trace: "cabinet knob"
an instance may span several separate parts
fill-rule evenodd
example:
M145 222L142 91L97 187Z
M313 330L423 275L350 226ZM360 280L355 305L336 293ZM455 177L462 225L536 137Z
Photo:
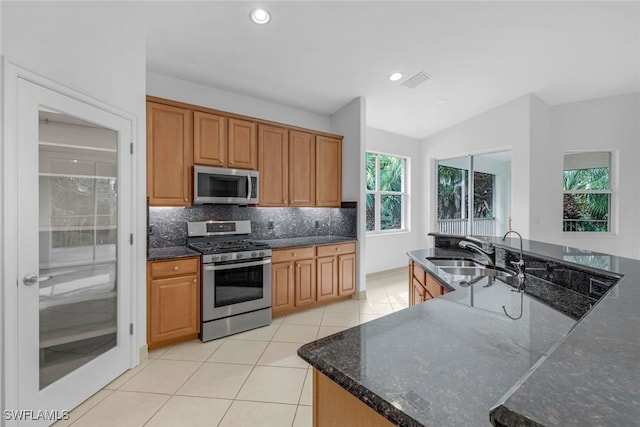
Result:
M234 164L234 161L231 161L228 163L233 164Z
M178 271L179 269L179 267L178 266L174 266L173 269L174 271Z
M188 198L184 198L184 201L187 202L188 200Z
M197 279L194 278L193 281L193 283L197 283Z
M336 248L336 252L337 250L339 253L340 249L341 248Z
M295 257L298 255L294 252L293 254L292 252L292 256Z
M332 263L335 263L337 261L334 259L333 258Z

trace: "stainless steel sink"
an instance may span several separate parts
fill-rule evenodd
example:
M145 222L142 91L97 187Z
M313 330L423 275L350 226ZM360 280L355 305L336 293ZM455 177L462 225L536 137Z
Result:
M516 273L494 267L477 265L478 266L447 266L439 267L442 271L452 275L462 276L477 277L481 276L488 277L509 277L514 275Z
M483 267L483 265L479 263L472 260L466 259L461 259L439 258L427 258L428 261L439 267Z

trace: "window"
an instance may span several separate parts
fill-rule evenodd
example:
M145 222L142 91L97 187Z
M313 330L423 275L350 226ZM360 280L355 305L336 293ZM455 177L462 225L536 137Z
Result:
M612 197L611 182L611 152L582 152L580 153L569 153L564 155L563 186L563 232L607 232L611 230L610 218Z
M407 222L406 214L407 210L407 184L406 179L407 162L406 158L371 152L366 152L366 231L371 232L376 232L394 230L405 230Z

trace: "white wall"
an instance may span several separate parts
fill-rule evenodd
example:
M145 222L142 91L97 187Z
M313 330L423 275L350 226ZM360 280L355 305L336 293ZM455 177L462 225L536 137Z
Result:
M550 142L544 146L536 147L538 160L541 164L540 172L531 183L539 197L532 200L532 216L535 223L539 219L540 223L532 226L532 238L558 244L588 249L634 258L640 258L640 227L639 223L640 201L638 186L640 179L640 92L554 106L550 108ZM614 150L614 232L606 235L591 233L562 233L562 187L563 153L571 150Z
M502 151L512 151L511 199L512 205L511 213L513 228L517 230L525 237L529 235L530 153L530 142L529 120L531 96L525 95L438 133L430 136L420 142L421 187L425 195L422 200L420 212L420 232L421 246L428 243L426 234L435 230L436 213L435 176L435 160L464 156L470 154L479 154Z
M320 131L331 132L330 117L297 109L235 93L183 80L173 77L149 71L147 75L146 88L147 94L159 97L253 117L287 124Z
M420 153L418 140L376 129L367 127L366 132L366 150L407 157L409 168L409 189L410 220L408 232L373 234L366 235L367 254L365 266L367 274L405 266L407 262L406 252L420 248L419 218L420 202L424 194L424 188L419 185L421 176ZM361 210L365 211L364 198ZM364 192L364 181L361 188ZM365 234L363 223L362 230Z
M363 192L365 176L364 168L366 107L366 100L360 96L330 116L331 126L331 131L344 136L342 149L343 153L342 164L342 201L356 201L358 208L357 233L358 242L357 249L357 292L365 289L365 260L367 256L367 248L364 233L365 218L364 213L364 196Z
M137 119L132 133L135 145L134 169L133 174L136 180L133 189L135 219L132 232L137 236L135 250L133 287L135 292L132 310L137 333L136 349L146 344L146 255L145 251L146 223L146 177L145 88L146 50L145 31L137 4L126 2L12 2L3 1L0 30L1 38L1 52L10 62L55 82L92 97L128 113ZM135 355L133 362L138 363Z

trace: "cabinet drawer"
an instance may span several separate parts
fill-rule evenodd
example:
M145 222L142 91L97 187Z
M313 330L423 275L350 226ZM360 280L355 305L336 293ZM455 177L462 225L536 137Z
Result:
M346 253L354 253L356 249L356 242L350 242L346 243L339 244L318 246L316 249L316 255L319 257L336 255Z
M300 247L272 250L272 261L273 263L289 261L294 261L300 259L306 259L314 257L314 247Z
M153 261L151 264L151 277L155 279L162 277L167 277L197 273L199 265L199 257L193 258L175 259L164 261Z

